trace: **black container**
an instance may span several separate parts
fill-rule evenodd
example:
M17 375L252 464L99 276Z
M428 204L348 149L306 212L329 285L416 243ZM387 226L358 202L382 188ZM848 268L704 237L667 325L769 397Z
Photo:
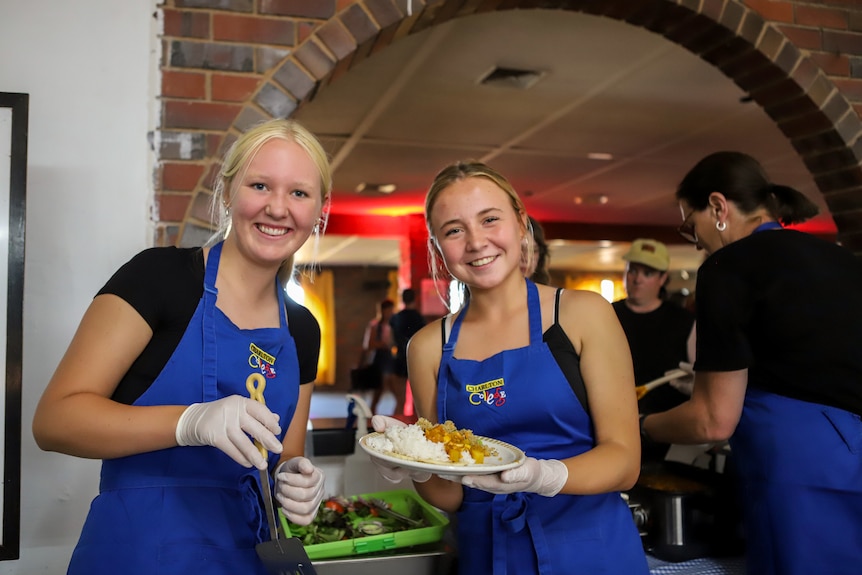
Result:
M313 429L308 432L311 438L312 450L312 456L330 456L349 455L354 453L356 441L356 430L352 428L337 428L333 429Z

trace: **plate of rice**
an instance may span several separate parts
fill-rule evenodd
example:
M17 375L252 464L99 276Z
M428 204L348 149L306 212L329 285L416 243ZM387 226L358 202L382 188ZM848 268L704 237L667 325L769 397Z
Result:
M421 417L416 424L388 428L385 433L373 432L361 438L358 443L362 449L374 457L408 468L446 475L480 475L496 473L522 465L526 458L523 451L507 443L491 438L474 435L471 430L457 429L451 420L441 424L433 424Z

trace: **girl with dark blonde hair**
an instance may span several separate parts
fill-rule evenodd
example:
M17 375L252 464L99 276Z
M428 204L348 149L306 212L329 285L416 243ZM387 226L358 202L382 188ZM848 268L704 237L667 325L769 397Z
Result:
M450 165L438 174L426 197L426 221L430 237L429 252L437 275L445 273L463 284L469 294L464 307L418 331L408 346L408 369L418 415L437 423L449 420L482 436L497 438L525 450L528 456L523 466L490 475L441 476L376 461L382 475L395 482L409 476L424 499L447 512L457 513L459 566L461 574L532 573L564 575L575 573L647 574L648 568L638 532L619 491L630 488L639 476L640 448L632 366L625 337L610 304L594 292L558 289L534 283L523 275L521 264L533 241L523 203L503 176L483 163L467 162ZM371 421L377 432L403 423L377 415Z

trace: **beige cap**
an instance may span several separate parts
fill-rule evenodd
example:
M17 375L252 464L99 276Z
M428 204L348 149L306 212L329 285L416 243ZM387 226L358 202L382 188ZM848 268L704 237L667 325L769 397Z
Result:
M660 271L668 271L670 261L667 246L662 243L652 239L637 239L632 244L631 248L623 257L624 260L634 263L642 264L651 267Z

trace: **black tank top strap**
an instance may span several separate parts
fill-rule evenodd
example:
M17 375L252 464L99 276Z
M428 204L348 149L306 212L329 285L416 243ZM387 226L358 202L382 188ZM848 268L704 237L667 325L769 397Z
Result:
M559 305L563 288L557 288L555 293L554 316L554 322L544 334L543 339L548 346L555 360L568 381L575 395L589 416L590 412L586 388L580 372L580 359L573 345L559 322Z
M557 288L555 294L554 317L554 324L559 324L559 306L560 298L563 288Z

